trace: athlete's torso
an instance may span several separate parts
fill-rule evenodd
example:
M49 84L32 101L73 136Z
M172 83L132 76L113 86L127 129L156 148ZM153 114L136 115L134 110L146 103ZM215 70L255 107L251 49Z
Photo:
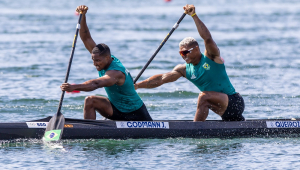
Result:
M117 58L112 55L113 56L111 56L113 60L107 69L102 69L104 70L99 71L99 76L101 77L105 75L106 71L111 70L115 70L120 71L124 73L126 78L124 84L120 86L116 85L117 84L108 87L104 87L107 93L109 99L112 104L120 111L126 113L132 112L139 109L143 104L143 102L135 90L132 78L129 72Z
M234 94L236 93L234 88L231 83L225 69L225 65L223 64L219 64L213 61L207 57L203 54L202 54L200 62L196 65L186 63L186 78L199 88L199 90L204 91L212 91L224 93L230 95Z

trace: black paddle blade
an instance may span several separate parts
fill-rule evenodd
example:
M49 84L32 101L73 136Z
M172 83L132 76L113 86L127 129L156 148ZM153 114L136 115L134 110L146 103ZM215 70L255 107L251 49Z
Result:
M65 119L63 115L64 114L59 113L59 114L54 115L50 120L46 128L45 133L43 139L43 140L49 142L54 141L59 141L61 139L63 132L64 125L65 123Z

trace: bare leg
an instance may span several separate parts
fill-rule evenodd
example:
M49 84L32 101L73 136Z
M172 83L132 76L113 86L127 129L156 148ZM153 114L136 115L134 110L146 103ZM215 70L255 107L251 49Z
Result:
M228 105L228 98L227 94L222 93L218 92L209 91L205 91L201 93L200 92L198 99L197 110L194 119L194 121L205 121L208 115L210 109L219 115L222 116L226 110Z
M112 116L113 114L113 110L110 102L108 98L100 96L89 96L85 98L84 109L84 119L90 119L95 120L96 118L96 110L104 117Z

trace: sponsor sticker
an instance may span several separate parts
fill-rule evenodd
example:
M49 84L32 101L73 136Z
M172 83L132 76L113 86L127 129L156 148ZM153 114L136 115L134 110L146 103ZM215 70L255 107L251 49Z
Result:
M169 122L164 122L148 121L150 122L142 121L144 122L138 121L122 121L120 122L116 122L117 129L118 128L156 128L169 129Z
M267 127L268 128L300 128L300 121L266 121Z
M26 122L26 123L29 129L30 128L46 128L48 124L48 122Z
M73 128L73 125L71 124L65 124L64 127L67 128Z

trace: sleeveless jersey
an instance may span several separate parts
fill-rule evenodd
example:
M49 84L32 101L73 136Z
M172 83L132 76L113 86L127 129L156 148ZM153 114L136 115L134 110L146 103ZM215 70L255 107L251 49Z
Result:
M228 95L231 95L236 93L234 88L231 83L225 69L225 65L223 64L219 64L213 61L207 57L203 54L202 54L200 62L196 65L186 63L186 78L190 81L195 85L197 86L200 91L212 91L224 93Z
M143 102L135 90L132 77L131 76L129 72L117 58L112 55L113 56L111 56L113 60L107 69L104 69L100 71L98 71L99 75L99 77L101 77L105 75L106 71L111 70L115 70L120 71L124 73L126 78L124 83L121 87L115 84L111 86L107 87L104 87L108 96L108 98L113 105L120 111L126 113L132 112L139 109L143 104Z

